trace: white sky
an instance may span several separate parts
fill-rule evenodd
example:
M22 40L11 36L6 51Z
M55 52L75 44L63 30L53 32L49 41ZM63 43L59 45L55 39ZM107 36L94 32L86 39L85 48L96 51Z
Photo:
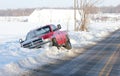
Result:
M15 8L25 8L40 7L68 7L73 6L73 1L75 0L0 0L0 9ZM103 2L100 2L102 3L98 5L110 6L108 5L112 6L110 5L115 6L119 4L120 4L120 0L103 0Z

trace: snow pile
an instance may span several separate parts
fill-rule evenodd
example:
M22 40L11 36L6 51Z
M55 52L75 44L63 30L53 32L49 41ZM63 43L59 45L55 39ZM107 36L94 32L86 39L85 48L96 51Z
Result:
M74 26L73 28L74 22L74 10L70 9L48 9L50 10L46 9L40 10L41 9L37 9L29 16L28 21L29 22L36 23L40 23L42 25L46 25L46 23L51 24L52 23L58 25L56 24L60 24L63 25L63 29L66 30L67 26L69 26L68 29L70 30L74 30ZM80 16L78 12L77 12L76 16L77 14L77 19L81 20L80 19Z
M94 45L95 41L97 41L102 39L106 36L107 36L114 31L120 28L120 23L118 22L111 22L105 23L101 22L103 23L93 23L90 25L89 25L88 29L89 27L89 32L71 32L69 33L71 38L71 43L72 41L73 46L77 46L82 47L80 46L88 45L89 42L90 44L93 43Z

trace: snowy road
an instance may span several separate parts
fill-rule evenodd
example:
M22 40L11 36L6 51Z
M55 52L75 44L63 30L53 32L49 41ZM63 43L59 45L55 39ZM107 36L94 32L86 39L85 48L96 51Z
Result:
M95 46L87 48L84 48L84 51L81 53L77 53L75 56L71 57L67 57L63 59L56 59L56 61L54 62L49 63L49 64L32 69L31 69L28 71L23 73L22 75L25 76L119 76L120 74L120 30L119 30L115 32L110 35L110 36L103 40L99 42ZM81 49L74 48L74 49L71 50L76 50L81 51Z

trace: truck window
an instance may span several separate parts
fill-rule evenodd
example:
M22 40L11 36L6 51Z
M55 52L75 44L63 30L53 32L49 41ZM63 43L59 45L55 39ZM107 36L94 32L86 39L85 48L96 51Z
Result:
M51 27L53 31L55 31L59 29L54 25L51 26Z

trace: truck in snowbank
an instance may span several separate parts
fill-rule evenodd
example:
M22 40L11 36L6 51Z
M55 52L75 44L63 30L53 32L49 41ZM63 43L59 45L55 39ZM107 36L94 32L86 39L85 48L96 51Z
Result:
M34 30L32 30L29 32L28 33L25 40L23 41L21 38L19 41L21 45L21 47L26 48L32 49L35 48L41 48L41 47L45 45L43 44L51 43L48 45L55 46L59 49L61 47L63 47L69 50L72 48L69 37L66 31L60 31L61 27L60 23L59 25L58 23L57 27L54 25L52 24L48 24L50 25L46 25L42 27L38 28Z

